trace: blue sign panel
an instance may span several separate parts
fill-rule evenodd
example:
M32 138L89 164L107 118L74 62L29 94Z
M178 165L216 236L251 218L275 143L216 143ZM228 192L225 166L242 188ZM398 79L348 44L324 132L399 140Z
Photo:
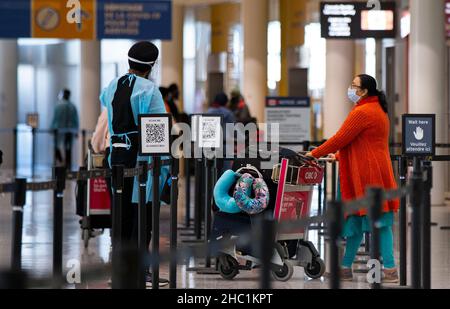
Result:
M428 115L408 114L410 115L403 115L403 154L409 156L433 156L435 153L435 115L432 114Z
M1 23L0 30L0 38L25 38L31 36L31 0L7 0L9 1L2 0L0 3L0 19Z
M172 36L172 5L171 1L143 0L97 0L97 39L113 39L120 38L140 40L150 40L155 39L170 40Z

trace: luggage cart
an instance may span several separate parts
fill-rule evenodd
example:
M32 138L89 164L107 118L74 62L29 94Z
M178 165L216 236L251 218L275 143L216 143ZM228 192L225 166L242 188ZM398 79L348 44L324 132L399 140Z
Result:
M111 199L110 190L106 178L97 178L95 179L89 179L83 191L82 196L84 200L84 210L80 221L82 232L82 239L84 243L84 247L88 249L89 241L90 239L103 234L105 229L111 227ZM100 169L104 168L104 154L95 154L90 146L89 148L87 158L87 169L90 170Z
M282 159L281 163L274 166L272 172L272 179L277 185L275 208L273 212L274 219L279 222L296 220L309 217L314 185L322 182L324 174L323 167L299 154L299 159L303 162L302 166L289 166L289 159ZM276 245L271 262L271 273L273 278L278 281L285 282L291 279L295 266L303 267L306 275L312 279L319 279L325 273L325 265L313 243L307 240L307 229L297 229L290 231L286 231L281 234L276 235ZM259 257L255 256L250 245L239 249L235 245L220 249L217 260L217 268L223 279L231 280L242 270L250 270L261 265ZM212 238L216 240L248 234L252 231L251 217L240 214L227 214L218 212L215 217L215 227ZM288 241L297 241L296 255L291 258L288 249ZM239 260L245 260L245 265L240 265Z
M272 178L278 185L274 215L274 219L281 223L284 221L292 221L300 219L309 218L314 186L322 182L324 175L324 169L315 160L311 160L299 154L299 159L305 163L301 166L289 166L289 159L282 159L281 164L275 165L273 169ZM307 240L308 228L300 228L295 230L285 231L277 236L277 240L280 244L286 241L298 240L296 255L289 260L292 265L303 267L306 275L311 278L316 279L320 278L325 272L325 263L321 258L319 253L312 242ZM290 257L287 251L285 257ZM286 274L280 273L280 277ZM286 268L284 272L290 271Z

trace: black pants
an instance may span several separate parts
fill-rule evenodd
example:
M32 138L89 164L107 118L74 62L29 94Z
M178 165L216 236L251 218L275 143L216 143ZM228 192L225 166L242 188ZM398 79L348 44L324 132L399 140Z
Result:
M132 203L133 190L134 184L134 178L124 178L124 187L122 193L121 234L121 239L126 246L138 246L138 241L139 226L138 223L138 204ZM113 151L111 155L111 165L123 165L127 168L132 168L136 167L137 161L137 151L136 147L132 147L129 151L123 148L113 148ZM146 220L147 229L146 230L146 243L148 248L151 240L152 220L152 202L147 203ZM111 180L108 185L112 187Z

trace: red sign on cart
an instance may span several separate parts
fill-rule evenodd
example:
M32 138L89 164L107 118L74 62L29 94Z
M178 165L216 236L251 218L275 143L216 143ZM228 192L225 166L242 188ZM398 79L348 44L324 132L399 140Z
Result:
M293 221L309 217L310 204L311 200L311 191L295 191L293 192L285 192L283 197L281 210L279 220L279 222L288 221ZM300 229L292 230L283 233L285 234L300 234L304 233L305 229L301 227Z
M319 184L321 183L323 179L324 173L323 169L319 169L314 167L304 167L299 169L298 178L298 184L305 185L312 185Z
M102 178L96 179L89 179L89 206L90 204L89 211L89 215L109 215L111 212L110 207L111 203L110 198L110 194L107 185L106 180Z

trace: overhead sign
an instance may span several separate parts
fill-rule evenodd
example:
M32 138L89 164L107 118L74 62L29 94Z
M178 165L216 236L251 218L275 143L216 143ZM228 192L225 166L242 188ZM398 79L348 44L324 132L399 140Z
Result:
M2 0L0 3L0 38L11 38L30 37L31 21L30 15L31 9L31 5L30 0Z
M171 132L172 120L170 114L154 114L150 115L139 115L138 119L139 123L139 143L140 145L139 154L143 156L159 156L170 155L171 151Z
M32 31L31 36L34 38L50 38L73 39L79 39L92 40L96 38L95 31L95 1L91 0L78 0L79 7L68 5L72 3L67 1L55 0L32 0ZM79 23L76 22L79 20L70 20L71 14L75 15L79 13L80 15Z
M170 0L156 1L158 0L97 0L97 37L100 39L122 38L135 39L156 39L171 40L172 28L171 16L172 5Z
M172 36L172 0L0 0L0 38L48 38L93 40L94 39L122 39L149 40L153 39L170 40Z
M297 98L293 97L266 97L266 122L269 124L279 124L279 143L300 143L304 141L311 140L311 128L310 126L311 110L310 98L306 97L302 98L302 97ZM271 130L269 130L267 138L268 141L273 140L271 135Z
M433 114L424 115L418 114L405 114L403 117L403 154L409 156L433 156L435 153L435 115Z
M322 38L335 39L351 39L374 38L395 38L396 34L396 6L395 2L381 2L380 10L374 9L368 6L367 2L321 2L320 9Z

